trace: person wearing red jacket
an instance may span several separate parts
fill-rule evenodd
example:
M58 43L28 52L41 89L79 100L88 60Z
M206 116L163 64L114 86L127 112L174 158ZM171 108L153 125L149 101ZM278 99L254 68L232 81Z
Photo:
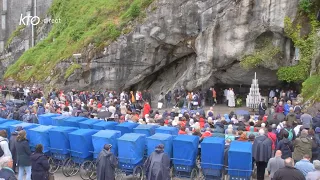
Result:
M182 126L179 131L178 134L181 135L186 135L187 134L185 130L186 130L185 126Z
M143 118L144 118L146 114L150 114L151 108L148 101L145 101L143 111Z
M272 126L268 127L268 131L267 135L268 137L272 142L272 155L274 155L276 145L277 137L275 133L273 132L272 131L272 127L270 127Z
M205 129L207 130L202 134L201 139L208 137L211 137L212 136L211 129L209 127Z
M203 117L201 116L199 119L200 128L202 128L200 129L204 128L205 121Z
M284 113L284 107L282 102L281 101L277 104L279 105L276 107L276 113Z

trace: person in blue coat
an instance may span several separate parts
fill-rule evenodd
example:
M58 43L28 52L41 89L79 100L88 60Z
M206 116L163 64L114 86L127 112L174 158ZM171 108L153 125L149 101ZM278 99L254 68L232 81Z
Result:
M49 172L50 166L47 158L43 153L43 146L40 144L38 144L35 149L35 152L31 155L32 171L31 175L32 179L33 180L49 180Z
M284 106L284 115L286 116L290 111L290 107L292 107L291 102L289 99L286 104Z

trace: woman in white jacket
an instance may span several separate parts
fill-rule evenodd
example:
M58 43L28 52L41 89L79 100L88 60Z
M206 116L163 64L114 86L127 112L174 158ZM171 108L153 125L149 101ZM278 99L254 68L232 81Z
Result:
M8 157L12 158L12 156L11 152L9 148L9 143L7 142L9 142L7 138L7 132L5 130L1 130L0 133L0 146L4 153L4 155L0 157L0 159L4 157Z

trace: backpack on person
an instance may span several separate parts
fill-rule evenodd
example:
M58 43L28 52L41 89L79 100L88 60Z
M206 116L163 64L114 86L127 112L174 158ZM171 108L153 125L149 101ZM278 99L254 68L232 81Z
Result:
M292 129L288 130L285 128L284 128L288 133L289 134L288 139L290 141L292 141L293 137Z

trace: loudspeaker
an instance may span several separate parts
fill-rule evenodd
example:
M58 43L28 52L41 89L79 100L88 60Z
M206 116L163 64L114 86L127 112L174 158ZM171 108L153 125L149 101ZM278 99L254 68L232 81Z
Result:
M317 16L317 20L320 21L320 11L319 9Z

